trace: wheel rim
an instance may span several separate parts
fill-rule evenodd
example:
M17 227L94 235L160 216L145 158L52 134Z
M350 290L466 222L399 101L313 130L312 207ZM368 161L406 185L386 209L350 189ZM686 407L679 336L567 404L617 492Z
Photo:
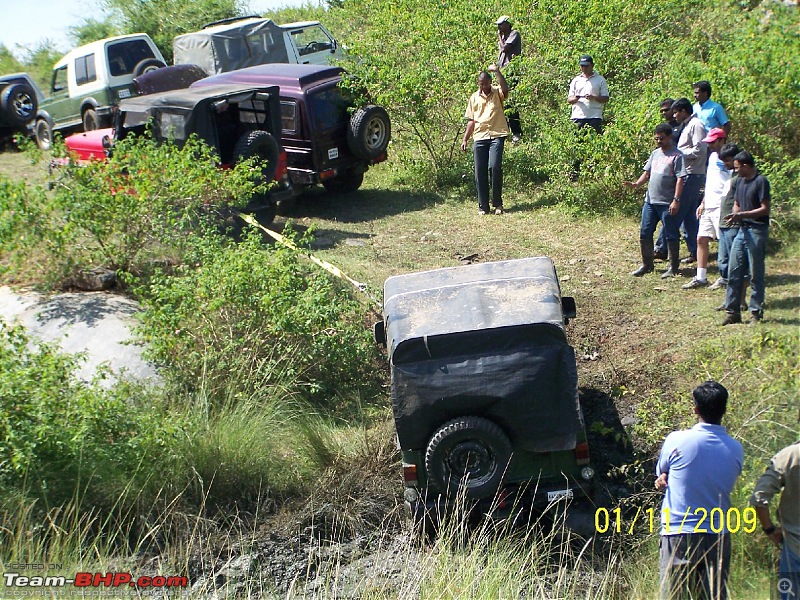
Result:
M496 461L494 455L488 447L478 440L468 440L454 447L447 458L446 463L449 478L452 484L464 483L468 485L480 485L491 478L496 468Z
M13 100L14 111L23 119L28 119L33 115L34 105L33 98L29 95L25 93L18 93Z
M377 149L381 147L386 137L386 127L384 121L378 118L370 120L366 129L365 144L372 150Z
M49 128L47 127L46 123L40 123L36 131L37 138L40 142L40 146L44 149L49 149L52 142Z

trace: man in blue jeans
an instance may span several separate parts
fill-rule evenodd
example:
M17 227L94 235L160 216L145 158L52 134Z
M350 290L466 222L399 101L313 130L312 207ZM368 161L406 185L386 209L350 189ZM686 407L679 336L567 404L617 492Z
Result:
M754 157L748 151L742 151L734 157L734 169L738 176L732 185L734 203L733 212L726 220L728 227L738 225L739 230L731 244L728 267L728 285L726 291L725 307L726 315L722 325L741 323L741 299L745 277L749 274L751 290L751 294L748 308L751 313L750 324L754 325L759 323L763 317L763 306L765 291L765 256L768 233L771 202L770 185L768 180L756 170Z
M503 214L502 189L502 159L505 139L510 134L502 103L508 98L509 90L507 82L497 66L493 64L478 75L478 90L470 97L465 113L467 125L461 147L466 153L469 139L473 138L474 168L479 207L479 214L486 215L489 211L489 190L491 178L491 199L495 214ZM490 73L494 73L497 79L498 86L493 86Z
M678 219L683 225L686 235L686 243L691 257L697 257L697 243L698 221L696 213L699 203L700 190L705 180L707 157L707 146L702 140L706 137L707 132L703 124L693 113L692 106L688 99L682 97L673 104L674 116L683 126L677 146L678 150L683 154L686 174L684 178L684 186ZM679 240L671 245L667 244L670 257L673 252L678 253L680 248ZM662 278L680 275L680 269L670 269L663 274Z
M719 231L720 229L717 263L720 277L708 288L713 290L727 287L728 277L728 259L733 240L738 232L738 226L731 227L727 225L726 221L733 211L733 183L738 175L733 172L727 195L722 199L719 216ZM720 151L720 155L730 156L730 167L732 172L733 164L733 158L741 151L736 144L730 143L723 146ZM718 310L724 310L724 304Z
M647 181L648 185L642 212L640 231L640 246L642 261L640 268L630 274L635 277L640 277L654 270L654 253L653 234L660 220L668 245L677 245L679 241L678 222L677 215L680 209L680 203L684 182L683 155L675 148L672 135L672 129L669 123L661 123L655 127L655 139L657 146L644 166L642 174L635 182L626 181L622 184L627 187L638 188ZM671 269L679 269L679 258L676 252L670 252Z

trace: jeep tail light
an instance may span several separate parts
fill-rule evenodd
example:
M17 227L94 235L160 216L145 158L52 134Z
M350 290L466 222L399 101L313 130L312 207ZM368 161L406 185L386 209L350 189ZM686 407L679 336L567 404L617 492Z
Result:
M274 179L276 181L281 181L287 176L288 172L288 166L287 153L285 150L281 150L280 154L279 154L276 173Z
M580 465L587 464L589 463L589 447L588 442L583 441L577 444L575 448L575 453L576 463Z
M319 179L321 180L325 180L336 176L336 169L332 168L331 169L327 169L319 173Z
M372 159L371 164L375 164L386 161L388 157L387 152L383 152L376 157Z
M418 483L417 467L416 464L403 463L403 475L406 486L416 486Z

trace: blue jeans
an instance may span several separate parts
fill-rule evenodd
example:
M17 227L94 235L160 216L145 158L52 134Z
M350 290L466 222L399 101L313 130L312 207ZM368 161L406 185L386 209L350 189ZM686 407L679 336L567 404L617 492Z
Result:
M684 188L681 197L680 208L676 216L679 223L683 225L688 250L691 255L696 257L697 253L697 244L698 222L696 211L699 205L699 200L700 190L705 180L705 175L693 174L687 176L684 182Z
M738 232L738 228L734 227L720 227L720 236L718 242L718 254L717 263L720 277L726 280L728 279L728 266L730 250L733 240Z
M658 223L662 222L662 229L665 239L669 241L679 240L678 222L677 218L669 214L669 206L665 204L653 204L645 202L643 206L640 228L640 239L647 239L652 240L654 232Z
M688 250L691 255L696 257L697 253L697 235L699 226L696 211L699 204L699 199L700 191L706 176L693 174L688 176L685 180L683 194L682 192L680 207L677 217L678 222L682 231ZM655 245L656 252L661 252L665 250L664 233L662 228Z
M502 160L505 137L479 140L474 142L474 169L479 208L487 212L489 211L489 187L491 178L491 193L492 205L496 208L502 208L502 185L503 181Z
M789 598L796 600L800 597L800 557L791 552L784 540L780 558L779 572L778 577L778 590L780 594L780 600L789 600Z
M728 267L728 285L726 290L725 307L726 312L740 312L740 302L745 276L750 275L751 294L748 308L752 312L762 315L765 290L764 286L765 270L765 254L769 225L757 225L743 224L734 238L730 249Z

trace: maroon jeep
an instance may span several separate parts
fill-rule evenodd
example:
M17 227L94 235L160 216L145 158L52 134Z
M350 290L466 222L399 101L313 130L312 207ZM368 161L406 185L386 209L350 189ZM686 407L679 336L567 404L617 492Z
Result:
M348 91L339 85L345 72L341 67L298 64L265 64L219 74L192 83L191 88L222 84L234 84L258 86L279 86L281 106L281 142L287 153L289 176L296 191L320 182L330 192L351 192L360 188L365 173L370 166L386 160L391 131L389 116L383 107L372 105L363 106L352 112L353 100Z

